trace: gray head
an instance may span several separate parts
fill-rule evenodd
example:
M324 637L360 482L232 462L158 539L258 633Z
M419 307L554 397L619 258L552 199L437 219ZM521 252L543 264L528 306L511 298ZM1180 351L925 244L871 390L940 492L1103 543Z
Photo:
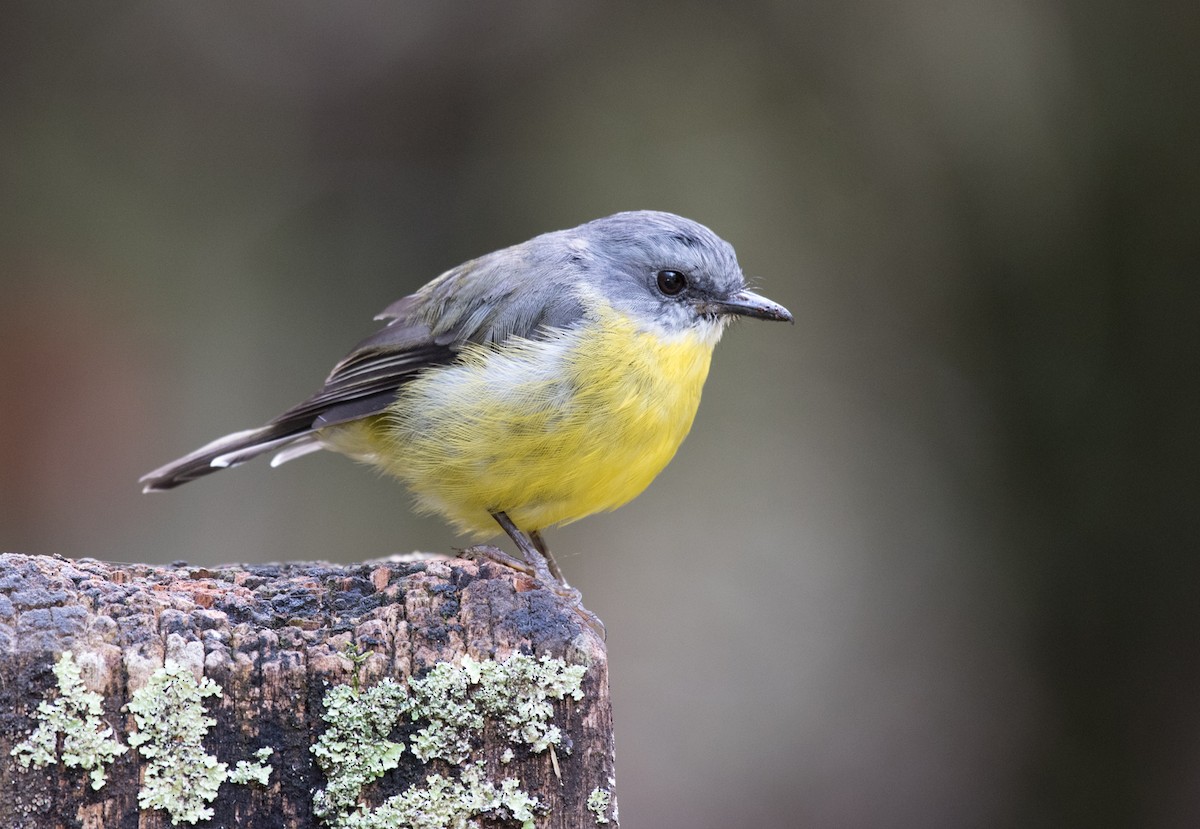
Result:
M717 335L734 315L789 321L793 318L785 308L746 289L745 280L732 247L703 225L673 214L653 211L629 211L598 219L570 230L546 235L569 248L572 267L580 278L579 291L591 291L647 326L669 334L699 329L700 333Z
M543 234L520 244L476 258L446 272L414 294L392 303L379 317L393 322L359 346L376 347L431 338L436 345L455 346L463 342L498 343L513 335L528 337L541 330L569 327L584 318L587 308L601 300L660 333L694 332L717 337L728 320L737 315L791 321L788 310L747 290L732 247L700 224L672 214L653 211L629 211L592 221L574 228Z

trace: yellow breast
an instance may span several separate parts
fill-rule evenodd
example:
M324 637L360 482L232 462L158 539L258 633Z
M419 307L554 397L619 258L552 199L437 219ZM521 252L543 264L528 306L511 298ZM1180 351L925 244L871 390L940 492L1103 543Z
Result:
M667 336L639 329L607 307L585 326L539 340L511 340L499 347L470 346L455 364L431 370L407 385L386 415L344 427L324 440L330 447L376 465L404 481L415 494L419 509L443 514L461 530L489 536L497 531L489 510L504 510L523 531L540 529L620 506L640 494L674 455L693 422L720 329Z

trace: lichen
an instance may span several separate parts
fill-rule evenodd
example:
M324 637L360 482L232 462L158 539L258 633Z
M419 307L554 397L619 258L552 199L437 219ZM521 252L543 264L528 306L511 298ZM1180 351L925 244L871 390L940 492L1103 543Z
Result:
M431 724L417 732L412 750L424 762L437 757L456 763L463 762L469 751L471 737L483 728L485 716L497 717L506 727L506 735L511 742L527 744L532 752L539 753L554 745L561 745L561 732L550 721L554 711L549 699L582 698L581 684L586 668L546 656L540 660L521 654L513 654L502 662L464 657L460 666L441 662L423 678L410 682L411 703L409 713L412 720L426 719Z
M481 826L476 818L486 815L494 819L520 821L523 827L532 827L539 800L519 788L519 780L506 778L497 785L487 779L481 763L468 766L457 781L438 774L430 775L422 786L414 786L385 800L379 807L371 810L361 809L335 825L349 829L439 829L475 827Z
M98 790L106 784L106 768L128 749L113 738L113 730L105 726L101 716L102 695L85 690L79 667L70 651L64 651L53 668L57 681L59 696L53 703L44 700L38 704L37 714L38 726L27 738L16 745L10 752L20 766L27 769L31 766L42 767L61 760L66 767L77 767L89 771L92 788ZM62 754L58 752L58 738L62 735Z
M240 762L231 775L227 765L203 750L202 739L216 721L205 714L203 698L221 695L221 689L211 678L202 677L198 682L190 669L168 659L165 665L153 673L145 684L134 693L126 708L132 714L138 730L127 739L148 762L138 797L139 807L167 810L172 824L193 823L213 817L213 809L209 806L223 781L246 782L253 779L265 783L271 770L264 763L272 750L262 748L256 753L257 763Z
M335 826L341 826L340 816L348 815L356 808L362 788L398 765L404 746L388 738L408 707L407 689L391 678L386 678L374 686L361 690L350 685L339 685L328 690L324 697L325 712L323 717L329 726L311 749L327 778L328 786L314 794L314 814Z
M597 787L592 790L586 802L586 806L594 815L596 824L606 824L610 822L608 815L608 810L611 800L611 793L608 789Z
M414 734L411 748L416 757L426 763L435 758L441 758L455 764L462 763L469 756L471 735L482 730L485 721L475 699L469 696L470 677L464 668L450 663L439 663L422 678L410 680L407 713L412 721L425 720L429 723Z
M264 746L255 752L256 762L252 763L245 760L239 760L228 774L227 780L233 784L244 785L254 781L263 786L268 784L271 768L267 763L268 758L273 754L273 748Z
M516 653L502 662L464 658L460 664L439 663L424 676L402 684L388 678L365 690L348 684L332 688L325 694L326 731L311 749L329 784L314 795L314 814L335 828L374 829L378 826L463 827L476 825L471 818L484 814L531 823L538 800L519 789L519 782L507 778L498 785L483 778L482 766L470 765L457 782L435 774L428 777L424 786L412 787L370 811L360 804L362 788L398 765L406 746L391 737L403 720L424 724L414 732L407 747L422 764L438 758L459 766L471 758L472 749L489 718L500 722L507 739L536 753L562 743L561 731L550 722L554 711L549 699L582 698L581 682L587 668L545 656L539 660ZM504 755L511 761L513 751L508 747Z
M463 669L477 689L474 697L486 713L499 716L508 729L507 735L511 742L527 744L532 752L539 753L553 746L561 745L561 734L557 726L550 723L554 708L549 699L562 699L569 696L578 701L582 698L582 680L587 668L581 665L568 665L561 660L544 655L540 661L521 654L514 654L501 663L490 660L479 662L464 656Z
M273 750L268 747L256 751L256 762L239 761L233 770L204 751L200 742L215 721L204 714L202 698L221 695L220 688L209 677L197 682L191 670L171 660L153 673L124 708L133 714L137 729L127 740L148 761L138 803L143 808L167 809L173 823L193 823L213 816L209 806L222 782L267 784L271 769L266 763ZM128 748L118 742L100 718L102 696L86 690L72 652L63 652L53 669L58 681L59 697L52 703L43 700L38 707L39 726L10 752L22 768L47 766L61 758L65 766L89 770L93 789L100 789L106 782L105 768ZM58 737L62 735L62 751L58 752Z

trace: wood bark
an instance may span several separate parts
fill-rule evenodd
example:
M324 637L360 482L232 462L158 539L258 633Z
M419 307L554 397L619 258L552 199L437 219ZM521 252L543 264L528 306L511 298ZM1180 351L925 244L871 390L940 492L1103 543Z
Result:
M513 777L542 804L533 823L539 827L616 826L612 726L604 643L569 603L527 577L492 563L442 558L343 565L307 563L205 567L122 564L4 553L0 558L0 825L9 829L89 827L153 829L172 825L167 811L139 808L138 792L146 773L146 759L132 748L114 759L102 789L91 789L87 772L61 763L22 769L11 751L36 728L39 702L55 699L58 687L52 668L63 651L73 652L88 689L103 695L102 719L122 744L137 730L125 703L168 659L218 683L222 693L205 701L206 713L217 721L202 740L205 751L231 766L265 746L272 749L268 784L222 784L203 827L280 827L306 829L328 826L313 813L313 793L328 783L311 749L325 729L325 695L331 687L355 681L365 689L389 677L404 683L445 662L501 660L512 654L548 656L586 667L579 699L553 700L553 721L563 732L562 746L553 751L513 750L502 729L490 723L473 740L470 756L496 778ZM367 808L439 774L456 780L463 770L440 758L424 764L406 750L397 767L363 790ZM520 826L508 817L485 814L476 818L482 827ZM343 653L349 643L366 657L357 669ZM608 808L597 809L596 789L613 793Z

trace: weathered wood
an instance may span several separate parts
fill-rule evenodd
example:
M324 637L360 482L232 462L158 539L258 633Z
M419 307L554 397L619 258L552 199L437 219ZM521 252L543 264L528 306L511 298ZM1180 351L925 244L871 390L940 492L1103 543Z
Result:
M413 804L418 793L430 800L424 814L447 808L443 823L495 827L523 824L512 797L501 808L467 807L456 813L444 803L454 792L436 794L439 781L474 781L488 792L517 789L538 800L531 825L543 827L615 826L614 758L604 642L564 600L523 576L492 563L440 558L341 565L310 563L217 567L122 565L54 557L0 554L0 825L7 829L55 827L155 828L171 825L171 811L139 807L139 790L145 792L152 759L131 743L152 734L154 722L137 723L130 699L156 704L169 698L157 683L215 682L221 694L202 698L203 711L216 725L202 731L202 750L232 770L239 759L256 764L256 750L270 747L268 782L221 783L200 826L309 828L373 824L372 808ZM43 720L38 703L70 699L54 668L67 651L85 686L103 698L90 732L112 728L111 740L127 748L104 769L105 785L93 790L88 770L64 764L65 737L57 737L58 761L41 767L31 761L30 738ZM357 704L388 688L408 707L387 710L379 744L393 749L356 801L361 810L316 816L313 792L334 790L331 779L371 753L338 743L320 759L312 747L333 730L330 689L350 685L338 693ZM519 709L536 709L536 699L521 698L515 666L568 677L572 666L583 666L579 696L550 687L546 722L514 726ZM482 711L482 728L460 732L461 745L419 759L420 738L434 730L430 718ZM441 675L459 683L458 704L434 702L434 714L417 704L418 690ZM503 675L507 703L502 713L484 689L488 675ZM551 726L562 730L555 748Z

